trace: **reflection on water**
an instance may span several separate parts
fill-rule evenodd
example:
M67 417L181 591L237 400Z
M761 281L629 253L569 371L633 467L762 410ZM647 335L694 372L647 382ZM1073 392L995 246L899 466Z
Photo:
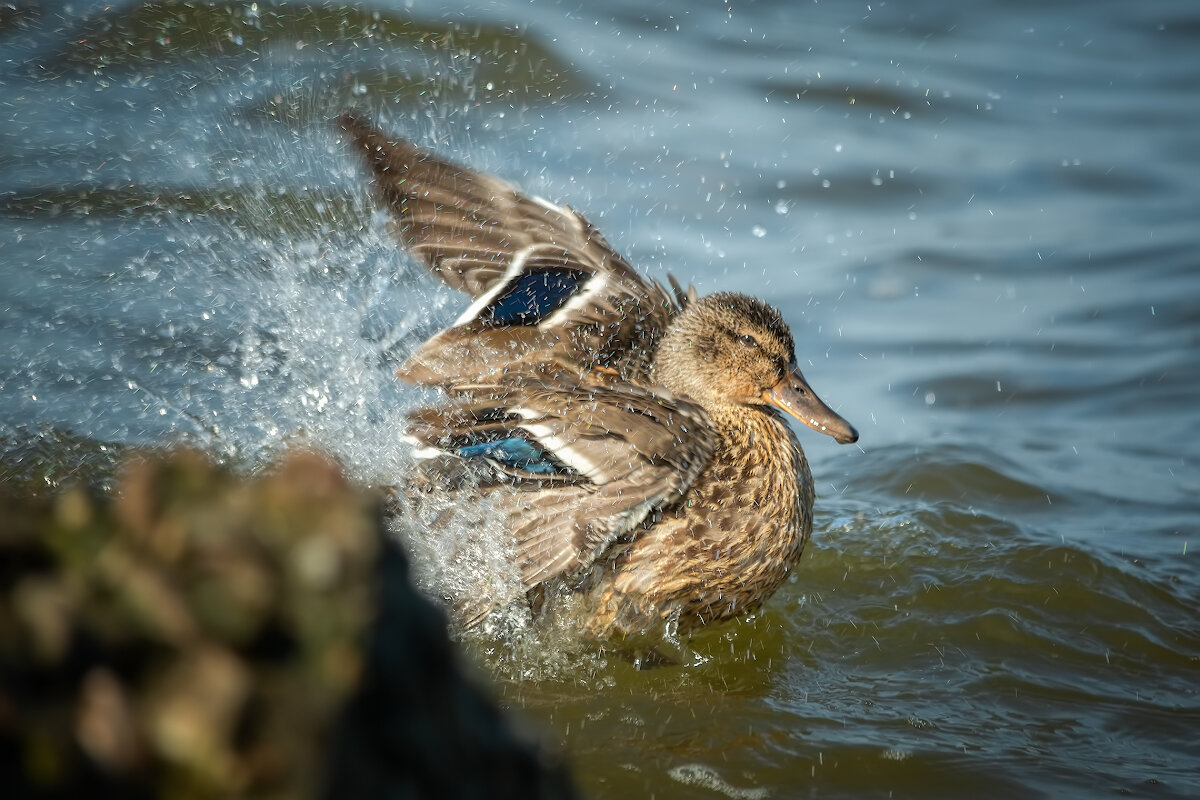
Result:
M297 439L334 451L360 481L393 481L409 463L396 433L418 395L390 378L395 361L459 311L462 301L424 277L392 245L355 164L326 121L348 106L368 110L397 131L583 210L629 258L655 276L669 269L707 291L740 287L779 305L792 325L804 371L864 436L851 452L802 433L819 487L817 533L793 579L757 617L694 637L692 666L638 672L623 661L576 655L512 633L468 640L507 705L523 709L568 751L591 796L1094 796L1096 791L1160 797L1200 794L1196 535L1200 285L1196 282L1200 17L1189 2L1016 7L929 1L915 4L760 4L689 9L620 2L591 10L514 3L443 12L400 2L348 8L242 3L20 4L0 14L0 444L5 479L42 487L105 476L128 447L185 440L248 468Z

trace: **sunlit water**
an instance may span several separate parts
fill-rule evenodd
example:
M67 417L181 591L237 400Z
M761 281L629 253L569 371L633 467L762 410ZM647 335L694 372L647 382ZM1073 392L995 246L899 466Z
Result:
M397 433L420 395L393 382L393 364L463 306L393 247L356 164L326 121L347 106L375 113L389 128L584 211L634 263L659 278L669 269L708 291L746 289L779 306L796 331L801 364L812 385L863 433L856 448L801 431L818 483L817 533L793 578L757 617L694 637L689 665L638 672L625 661L562 655L546 642L501 634L467 642L506 704L524 711L569 758L589 797L989 797L1200 796L1199 442L1200 431L1200 8L1178 3L770 3L722 5L497 3L450 11L419 2L362 6L21 3L0 9L0 433L6 480L49 485L107 475L125 447L185 441L249 470L293 442L330 450L364 483L393 482L409 465Z

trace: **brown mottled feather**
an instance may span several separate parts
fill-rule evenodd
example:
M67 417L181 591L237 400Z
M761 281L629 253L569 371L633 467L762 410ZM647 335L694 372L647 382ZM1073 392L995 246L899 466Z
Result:
M421 383L451 385L460 380L487 376L504 362L517 361L575 360L586 367L599 365L615 369L626 380L644 379L657 338L677 309L673 297L661 284L644 279L620 257L584 217L570 209L526 196L502 180L455 165L385 133L350 113L337 120L366 158L378 194L393 216L393 229L404 244L441 280L475 298L483 296L502 278L516 257L526 262L532 255L556 264L601 276L605 283L589 302L568 314L551 330L538 330L502 359L488 346L475 353L479 326L453 326L440 334L415 353L401 371L402 377ZM439 351L448 347L455 351L452 358Z
M540 443L563 442L553 454L576 472L574 479L498 468L496 486L521 486L522 492L495 492L492 501L504 510L515 536L523 581L527 589L559 574L580 574L619 536L642 522L652 509L676 502L709 460L715 443L703 410L661 391L624 384L580 386L568 375L509 375L504 384L477 384L460 390L452 402L413 413L409 433L424 447L451 448L462 441L497 440L523 436Z
M685 630L751 612L775 591L799 558L812 526L813 484L803 450L777 408L844 443L857 440L856 431L814 395L796 366L792 335L778 310L743 294L699 295L670 278L671 290L640 277L579 214L525 195L501 180L450 164L347 114L339 120L366 159L401 240L442 280L478 299L459 321L424 344L398 374L415 382L444 386L447 402L413 412L408 430L422 454L438 453L436 476L451 493L470 464L476 466L473 485L503 517L515 541L517 564L525 590L558 585L584 598L583 631L600 641L660 634L667 629ZM552 274L558 267L588 278L574 282L569 300L520 323L489 324L488 304L528 275ZM479 446L521 439L557 466L479 455ZM475 619L511 598L469 597L461 603Z

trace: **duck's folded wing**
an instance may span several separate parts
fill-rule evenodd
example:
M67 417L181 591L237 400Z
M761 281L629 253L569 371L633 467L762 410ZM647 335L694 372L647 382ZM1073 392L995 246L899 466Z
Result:
M517 387L481 384L469 388L448 404L414 412L409 431L427 456L437 453L488 464L496 480L489 500L502 510L515 537L519 565L526 589L558 575L582 573L616 539L634 530L655 510L671 505L683 495L712 455L714 442L705 413L698 407L660 392L627 384L604 387L571 385L554 379L524 382Z
M430 340L406 364L401 375L416 382L448 385L490 374L501 355L506 362L555 357L615 370L624 377L637 378L647 363L653 346L677 306L663 285L643 278L619 256L588 221L569 208L523 194L505 181L450 163L403 140L393 138L360 117L346 114L338 120L368 163L378 193L393 218L393 229L404 244L441 280L475 299L452 327Z

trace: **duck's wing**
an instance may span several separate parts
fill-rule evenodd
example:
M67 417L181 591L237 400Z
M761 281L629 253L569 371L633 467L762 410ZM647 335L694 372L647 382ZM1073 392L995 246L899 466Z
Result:
M416 441L419 456L485 464L491 473L489 501L504 514L514 535L521 577L527 589L559 575L584 573L611 543L638 527L650 514L679 500L712 456L716 439L701 408L666 393L641 386L621 383L608 386L577 385L570 377L539 377L461 387L448 404L420 410L411 415L409 433Z
M393 227L400 240L444 283L469 294L475 300L451 327L424 344L399 371L402 377L418 383L444 385L481 378L512 362L558 360L588 368L602 366L629 380L644 376L655 343L677 309L675 298L660 283L642 278L603 238L585 218L569 208L524 194L505 181L450 163L403 140L391 137L364 119L347 113L338 120L368 164L377 192L393 218Z

